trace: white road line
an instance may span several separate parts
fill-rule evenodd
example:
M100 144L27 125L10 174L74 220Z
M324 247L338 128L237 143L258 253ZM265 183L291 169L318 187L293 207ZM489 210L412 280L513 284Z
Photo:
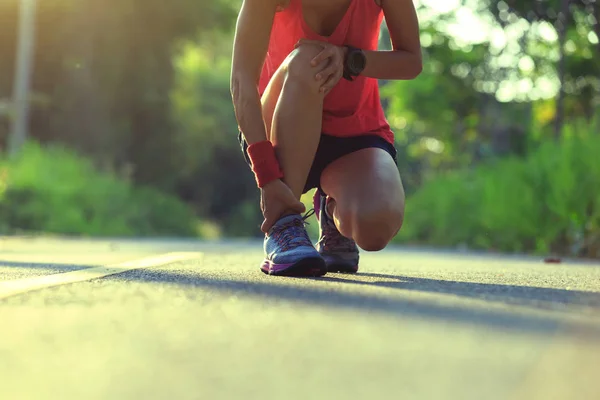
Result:
M0 300L12 296L36 290L67 284L92 280L133 270L161 266L177 262L201 257L203 253L192 252L170 253L126 262L113 265L95 267L69 272L37 277L0 282Z

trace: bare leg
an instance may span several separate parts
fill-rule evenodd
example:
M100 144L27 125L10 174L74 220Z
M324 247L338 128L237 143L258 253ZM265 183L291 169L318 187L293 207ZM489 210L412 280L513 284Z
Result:
M333 217L336 225L343 236L354 239L358 246L367 251L377 251L383 249L398 232L402 225L404 213L404 191L398 170L391 156L383 150L378 148L368 148L347 155L330 164L324 171L321 177L321 184L323 188L333 200L329 204L328 211Z
M310 45L302 45L292 52L274 75L262 98L263 112L270 140L274 143L280 164L284 172L284 180L299 200L301 196L320 140L321 130L323 102L324 94L319 92L320 83L315 80L315 74L325 66L311 67L310 62L320 51L321 47Z
M262 98L263 115L269 139L274 143L278 159L284 173L284 181L290 188L298 200L301 196L320 140L323 102L324 95L319 91L321 83L314 78L324 65L313 68L310 64L311 60L321 51L320 47L312 45L302 45L293 51L275 73ZM266 237L264 246L266 255L261 270L265 273L273 275L300 275L321 276L327 272L326 264L312 244L299 215L288 211L284 212Z

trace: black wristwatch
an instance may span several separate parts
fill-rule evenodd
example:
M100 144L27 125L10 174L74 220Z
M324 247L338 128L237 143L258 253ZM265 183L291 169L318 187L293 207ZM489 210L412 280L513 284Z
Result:
M347 45L346 46L347 52L344 61L344 71L343 76L345 80L351 81L362 73L366 66L366 57L364 52L360 49Z

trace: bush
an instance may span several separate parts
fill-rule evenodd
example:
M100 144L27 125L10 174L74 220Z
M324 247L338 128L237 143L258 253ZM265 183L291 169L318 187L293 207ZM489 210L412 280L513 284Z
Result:
M196 226L195 217L190 209L177 199L152 189L135 187L111 174L98 172L88 160L58 146L44 148L34 143L28 143L18 157L0 160L0 233L13 233L21 231L98 236L154 236L158 235L179 236L195 236Z
M506 158L471 170L447 173L433 178L407 200L406 223L396 240L405 243L423 243L445 246L465 245L472 248L514 252L554 253L564 255L592 257L600 257L600 137L592 132L568 126L560 143L547 141L526 158Z

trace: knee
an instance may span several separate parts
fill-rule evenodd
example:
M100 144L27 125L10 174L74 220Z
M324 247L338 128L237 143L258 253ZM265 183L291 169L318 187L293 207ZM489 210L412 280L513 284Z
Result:
M291 52L285 61L286 75L286 84L295 83L300 84L303 88L319 93L320 84L315 77L319 70L322 69L323 65L314 67L311 64L311 60L321 52L322 48L316 45L308 44L303 44Z
M396 235L399 231L403 223L404 216L403 207L395 206L388 206L369 210L363 210L354 216L353 237L359 247L366 251L379 251L384 249Z

